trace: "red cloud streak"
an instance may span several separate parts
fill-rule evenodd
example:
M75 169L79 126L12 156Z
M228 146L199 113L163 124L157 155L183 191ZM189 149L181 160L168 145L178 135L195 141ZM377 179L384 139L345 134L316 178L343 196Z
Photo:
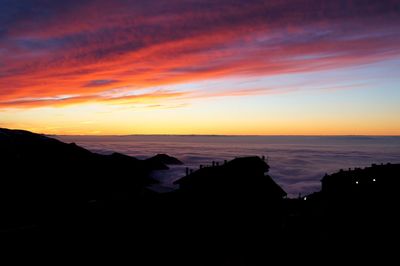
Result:
M322 1L312 0L278 1L161 1L69 1L65 3L50 3L55 1L27 1L11 1L0 16L0 108L16 107L21 108L61 105L97 101L119 104L149 98L191 97L187 93L179 92L144 94L140 96L111 97L107 93L113 90L134 90L229 76L261 76L339 68L345 66L380 61L400 54L400 1Z

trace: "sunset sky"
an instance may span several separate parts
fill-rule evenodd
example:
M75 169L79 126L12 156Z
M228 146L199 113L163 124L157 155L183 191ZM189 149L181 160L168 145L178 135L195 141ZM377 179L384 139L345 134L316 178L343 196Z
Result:
M304 0L228 0L192 0L188 1L166 0L81 0L77 1L33 0L0 0L0 127L17 128L52 134L169 134L322 135L400 135L400 0L356 0L352 1Z

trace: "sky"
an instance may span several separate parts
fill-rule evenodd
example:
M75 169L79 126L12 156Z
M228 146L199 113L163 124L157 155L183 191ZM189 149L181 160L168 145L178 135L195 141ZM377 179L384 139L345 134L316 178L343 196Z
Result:
M400 135L400 0L356 0L352 1L292 0L167 0L116 0L112 1L100 0L59 1L51 0L0 0L0 127L17 128L52 134L92 134L99 135L146 134L221 134L244 135Z

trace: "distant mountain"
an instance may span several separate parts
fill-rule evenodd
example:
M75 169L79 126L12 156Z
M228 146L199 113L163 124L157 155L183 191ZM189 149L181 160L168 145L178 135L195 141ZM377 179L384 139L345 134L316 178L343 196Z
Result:
M154 166L169 165L181 165L184 163L182 162L176 158L170 156L166 154L158 154L146 160L148 162L154 165ZM168 168L169 167L165 168L168 169Z

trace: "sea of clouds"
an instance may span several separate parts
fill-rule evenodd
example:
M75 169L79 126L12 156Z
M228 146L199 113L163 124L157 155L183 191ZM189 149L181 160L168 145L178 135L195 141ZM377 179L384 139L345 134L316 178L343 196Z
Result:
M291 197L295 197L301 193L302 195L320 190L320 181L325 173L332 173L342 169L368 166L374 163L400 163L400 137L363 137L352 136L344 137L276 136L201 136L135 135L133 136L57 136L61 140L67 142L74 142L92 151L104 154L118 152L133 156L137 158L144 159L159 153L165 153L175 157L184 162L183 166L172 166L170 170L158 171L153 176L161 182L154 188L160 191L168 191L175 188L171 183L184 175L186 166L195 170L201 165L210 165L212 161L220 162L243 156L267 156L270 167L270 175Z

